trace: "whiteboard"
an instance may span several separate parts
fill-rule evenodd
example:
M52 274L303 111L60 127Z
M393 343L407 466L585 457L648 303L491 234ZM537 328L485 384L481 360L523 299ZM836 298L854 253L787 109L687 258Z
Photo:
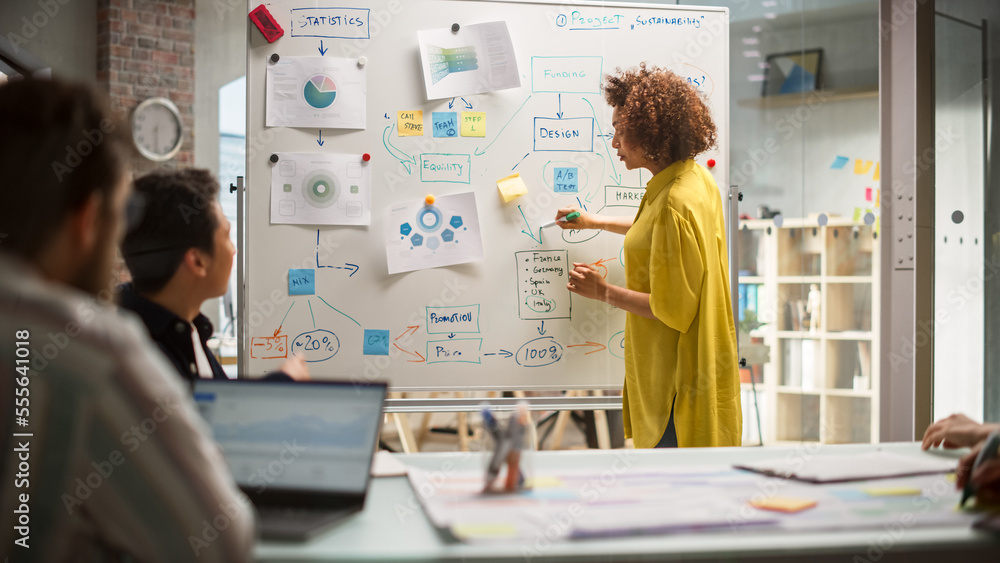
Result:
M611 110L601 96L602 75L643 62L668 67L695 84L707 96L719 133L719 148L699 156L699 163L716 162L711 171L722 191L728 184L728 9L648 4L449 0L358 0L333 2L283 1L264 3L286 33L271 45L248 23L247 100L247 171L241 360L251 378L279 366L290 349L305 355L315 379L387 380L395 390L618 389L623 382L624 311L570 294L564 284L572 262L594 263L612 284L623 285L622 236L600 231L564 231L556 227L539 229L561 206L575 204L601 214L634 216L650 173L625 170L611 147ZM290 57L318 57L346 59L364 69L364 128L265 127L267 69ZM284 156L298 153L359 161L370 178L370 225L274 224L272 216L272 177ZM418 31L453 29L458 44L480 24L506 22L521 85L500 90L428 100L418 45ZM483 259L389 275L387 245L392 244L420 259L475 246L465 230L477 221ZM433 136L434 122L449 123L436 113L479 112L477 136ZM447 203L474 193L475 212L422 212L426 195ZM507 203L501 198L496 180L518 172L529 192ZM400 136L400 112L422 112L423 136ZM410 222L392 214L407 207L418 210ZM324 13L334 25L314 25ZM297 193L298 185L284 185L286 193Z

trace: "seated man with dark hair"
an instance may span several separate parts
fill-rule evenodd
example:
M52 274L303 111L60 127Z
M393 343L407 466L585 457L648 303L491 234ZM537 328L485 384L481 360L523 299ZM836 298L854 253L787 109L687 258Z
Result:
M228 379L222 367L208 348L207 342L213 333L212 323L199 310L206 300L224 295L227 289L235 252L230 236L230 224L217 200L219 186L212 173L202 169L153 172L135 180L131 211L136 217L136 223L126 234L121 248L133 282L122 289L120 306L139 314L151 336L182 377L192 382L200 378ZM294 356L282 365L282 372L269 375L268 379L308 379L308 371L303 360Z
M13 561L200 561L249 561L252 555L255 513L238 488L188 393L133 315L120 315L112 306L112 272L124 225L124 210L130 191L127 127L113 118L103 98L86 86L29 78L0 85L0 168L6 172L0 191L0 347L0 428L3 432L0 460L0 510L6 523L1 538Z

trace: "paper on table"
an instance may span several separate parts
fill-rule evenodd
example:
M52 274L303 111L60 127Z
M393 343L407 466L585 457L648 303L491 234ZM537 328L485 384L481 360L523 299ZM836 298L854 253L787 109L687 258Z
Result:
M364 162L361 154L281 153L277 153L279 161L272 166L270 224L357 225L370 225L371 191L371 167Z
M524 195L528 194L528 189L519 173L515 173L496 181L501 196L505 203Z
M822 455L803 460L801 457L772 459L736 465L734 467L774 476L816 483L829 483L928 474L947 473L955 470L958 461L951 459L942 459L927 455L920 457L911 457L883 451L878 451L857 455Z
M418 40L427 100L462 96L519 87L520 81L516 59L506 22L499 21L463 26L457 33L448 28L418 31Z
M293 57L287 56L268 66L266 74L266 126L364 129L366 125L366 71L352 59L328 57Z
M426 205L424 200L417 200L390 208L385 232L387 261L389 274L471 262L483 259L483 250L475 194L470 192L437 197L433 205Z

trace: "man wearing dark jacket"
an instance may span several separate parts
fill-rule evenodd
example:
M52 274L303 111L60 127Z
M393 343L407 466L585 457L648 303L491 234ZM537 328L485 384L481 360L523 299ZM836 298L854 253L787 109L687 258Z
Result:
M122 251L133 281L122 288L119 300L122 307L139 314L152 338L182 377L192 383L199 378L228 379L222 368L206 344L213 332L212 323L199 311L205 300L221 296L226 292L236 250L230 238L230 224L217 201L218 183L209 171L201 169L153 172L137 179L130 208L134 225L125 236ZM308 379L308 371L303 360L293 356L281 366L282 372L269 375L268 379Z

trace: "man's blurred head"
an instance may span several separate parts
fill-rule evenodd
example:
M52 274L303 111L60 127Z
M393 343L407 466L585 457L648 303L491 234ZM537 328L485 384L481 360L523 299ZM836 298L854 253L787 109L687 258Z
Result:
M149 173L135 181L134 207L142 207L142 219L126 234L122 249L136 292L147 295L159 292L178 276L184 277L200 300L222 295L227 289L235 250L229 237L230 224L223 213L217 199L219 184L209 171L201 169L174 170Z
M26 79L0 84L0 168L6 177L0 183L0 252L17 257L39 268L49 277L95 294L110 283L118 243L123 232L124 208L128 195L128 176L126 168L129 151L127 129L110 111L105 98L87 86L54 80Z

